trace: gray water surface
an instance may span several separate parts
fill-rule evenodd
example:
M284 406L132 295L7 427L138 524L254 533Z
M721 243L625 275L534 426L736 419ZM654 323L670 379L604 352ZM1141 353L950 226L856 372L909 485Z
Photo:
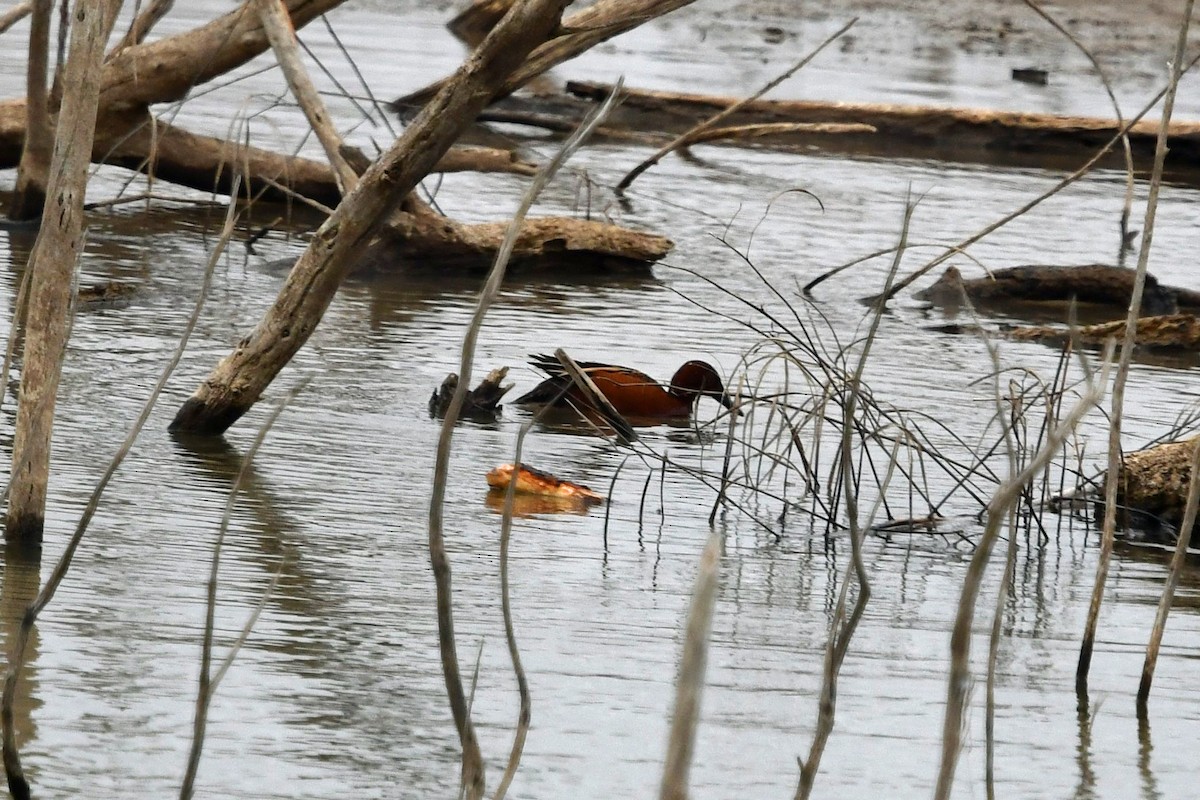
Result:
M229 491L257 430L292 385L310 379L269 434L234 510L223 552L216 621L219 659L278 575L258 622L215 695L200 773L199 795L266 798L443 797L456 793L460 759L440 669L426 525L437 424L425 411L429 393L456 364L479 279L404 275L348 281L313 336L260 403L217 444L175 442L164 431L179 404L268 308L286 274L271 262L300 253L304 240L274 232L248 253L242 231L220 263L194 339L148 426L106 494L70 573L40 623L17 709L22 755L38 797L164 797L177 791L189 746L210 558ZM526 355L563 347L577 358L625 363L664 379L684 360L704 357L729 376L759 337L741 322L761 320L750 306L782 309L776 289L828 340L847 342L865 329L867 310L858 299L883 287L889 259L877 259L820 286L810 310L795 290L827 269L897 242L906 198L919 198L904 267L909 269L1054 185L1056 172L703 147L693 160L670 157L638 180L625 211L598 189L587 209L582 176L608 187L648 153L642 146L604 144L586 148L537 203L536 214L590 213L672 237L677 249L646 278L577 282L557 273L509 283L481 332L476 372L507 364L520 392L539 380ZM652 796L659 784L683 625L715 492L679 467L659 474L601 439L534 426L524 460L612 495L607 509L517 519L511 549L512 612L533 698L533 724L511 796L527 798ZM996 690L996 796L1026 798L1188 798L1194 793L1200 572L1186 568L1160 659L1148 726L1138 727L1133 702L1167 559L1155 550L1122 550L1109 578L1087 709L1077 708L1073 671L1096 567L1097 535L1069 519L1044 538L1019 533L1015 576L1005 595ZM826 641L849 550L844 534L752 493L717 519L726 542L692 782L695 797L790 797L813 737ZM172 351L194 302L224 211L202 194L156 186L177 200L92 213L84 279L117 279L137 286L129 302L78 314L61 384L45 553L40 565L6 564L0 605L9 632L61 551L88 497ZM980 505L955 494L945 535L918 533L866 539L873 595L842 671L835 730L823 758L817 797L929 797L937 774L952 625ZM1000 38L989 15L975 38L930 35L935 5L912 3L908 11L864 3L855 38L783 88L781 95L1105 114L1108 102L1078 53L1019 5L1010 10L1016 32ZM745 95L781 71L845 21L804 3L735 8L703 3L596 50L554 74L660 88ZM486 504L485 471L511 459L525 412L509 407L497 423L458 426L445 511L460 658L468 675L480 661L473 711L494 787L506 758L518 707L499 608L499 515ZM879 400L935 418L970 443L995 439L992 362L981 339L934 332L944 316L903 295L883 318L865 378ZM971 249L983 266L1111 261L1117 256L1123 176L1097 172ZM387 100L453 70L463 52L442 28L450 8L361 1L329 17L377 96ZM241 114L258 144L292 150L305 133L275 71L185 103L178 124L221 136ZM1196 401L1192 369L1139 362L1130 376L1125 445L1130 450L1161 434ZM1165 188L1149 267L1163 282L1195 287L1196 190ZM1173 40L1165 13L1141 20L1126 48L1097 44L1113 61L1119 97L1133 104L1154 91ZM983 659L1002 566L997 559L985 584L973 645L975 684L955 796L984 797ZM429 184L443 210L466 221L509 217L526 184L512 176L451 175ZM725 425L702 431L666 426L644 430L643 447L710 474L721 469ZM0 320L7 332L31 238L0 232ZM999 342L1002 364L1051 379L1059 354L1043 345ZM331 99L339 123L359 145L390 142L386 127ZM340 80L355 88L353 72L320 24L302 35ZM1008 69L1033 61L1057 67L1046 91L1008 81ZM206 1L175 10L160 30L181 31L228 6ZM1094 413L1079 435L1087 472L1098 466L1106 429ZM0 52L5 95L21 93L21 47ZM114 197L128 176L100 168L89 198ZM256 208L243 232L270 223L275 211ZM8 394L0 438L8 446L14 417ZM1200 113L1189 83L1177 113ZM1085 32L1100 29L1083 3L1075 11ZM762 29L783 26L784 43L765 43ZM935 473L933 495L953 489ZM702 422L719 409L702 401Z

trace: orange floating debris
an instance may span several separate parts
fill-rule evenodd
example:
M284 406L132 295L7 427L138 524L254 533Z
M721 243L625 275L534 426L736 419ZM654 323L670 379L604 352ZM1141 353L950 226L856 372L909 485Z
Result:
M486 477L488 485L494 490L506 490L515 479L515 493L551 497L569 498L588 504L605 502L604 497L585 486L560 479L549 473L524 465L503 464L490 471Z

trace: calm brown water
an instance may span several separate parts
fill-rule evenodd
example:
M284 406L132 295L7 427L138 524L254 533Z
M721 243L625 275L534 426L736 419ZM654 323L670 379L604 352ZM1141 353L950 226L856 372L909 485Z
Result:
M472 278L352 280L266 400L214 447L186 447L164 434L174 410L272 301L284 274L268 264L303 245L272 234L251 254L238 242L221 264L198 330L168 393L108 492L60 594L43 615L19 713L26 767L40 797L163 797L177 791L189 743L207 574L216 530L241 459L273 404L300 379L312 378L269 435L234 514L220 572L219 653L235 638L277 570L281 580L215 698L200 776L202 795L267 798L444 797L456 791L458 754L439 667L425 524L437 426L424 411L429 392L455 365L477 286ZM1049 172L708 148L694 161L670 158L639 180L628 212L597 194L593 206L627 225L670 234L678 247L649 280L574 283L555 277L511 283L483 329L476 370L507 364L521 391L537 380L525 356L561 346L577 357L628 363L665 378L686 358L708 358L728 374L758 338L736 322L756 315L685 268L757 304L779 303L718 237L729 239L786 295L824 269L896 242L907 193L923 197L909 233L913 243L951 244L1041 192L1059 177ZM512 793L521 798L651 796L658 786L682 627L713 491L676 469L652 481L643 507L646 468L596 438L534 428L525 460L603 490L617 476L609 512L518 520L512 547L513 614L533 696L533 726ZM1073 687L1075 659L1095 570L1096 537L1077 524L1022 544L1004 613L997 687L996 796L1030 798L1186 798L1194 793L1200 572L1185 574L1163 648L1148 729L1137 726L1133 698L1165 566L1155 552L1122 552L1113 565L1092 676L1091 712L1080 719ZM846 543L793 512L772 536L742 513L723 519L727 539L693 783L696 797L789 797L812 738L826 635L845 566ZM130 280L138 289L127 306L82 312L76 321L60 399L43 579L173 347L194 300L223 211L182 201L203 196L179 192L180 203L93 215L84 277ZM821 797L929 797L938 768L950 629L970 549L953 536L904 535L867 541L874 595L843 670L836 724L816 787ZM1012 10L1013 33L976 44L926 32L930 8L913 15L867 7L853 44L813 65L783 95L914 101L1103 114L1107 101L1081 59L1037 20ZM499 423L457 429L447 512L461 658L481 662L474 708L494 787L518 711L498 604L498 516L485 505L483 473L511 457L524 413L509 408ZM621 70L631 85L744 94L784 68L845 20L804 6L805 20L701 7L602 47L559 75L613 80ZM932 332L943 316L902 298L884 318L866 377L879 400L930 415L971 443L993 438L989 355L977 339ZM984 265L1113 261L1123 188L1120 175L1096 174L971 250ZM441 27L450 11L363 1L331 17L376 94L388 99L453 69L462 52ZM264 73L186 104L180 123L220 134L240 112L261 144L291 149L304 134L290 108L265 110L283 89L277 73ZM1196 398L1191 370L1139 364L1130 379L1126 447L1160 435ZM1196 191L1165 189L1150 267L1163 281L1195 287ZM507 217L524 185L509 176L450 175L433 189L446 212L469 220ZM1132 104L1152 90L1173 38L1153 17L1131 34L1134 46L1110 50L1121 98ZM575 213L582 171L608 186L645 155L642 147L589 147L539 201L537 213ZM874 262L820 287L815 307L844 343L865 327L860 297L882 287L887 263ZM665 427L645 431L644 446L687 465L717 469L725 435ZM984 797L983 660L979 659L956 797ZM0 232L0 319L6 332L30 238ZM9 627L36 589L40 572L7 565L0 604ZM1057 353L1037 345L1001 343L1003 364L1051 376ZM0 81L7 95L20 92L20 28L8 33ZM352 142L386 144L390 134L334 103ZM304 37L348 87L354 75L318 25ZM1053 68L1054 83L1042 90L1008 81L1008 69L1033 61ZM1001 569L996 563L986 587L974 649L982 654ZM163 24L179 31L227 6L197 2ZM92 199L115 196L126 175L100 169ZM1098 453L1105 433L1096 418L1083 430L1090 453ZM779 504L749 497L750 511L773 520ZM1180 115L1200 114L1192 86L1180 96ZM0 436L11 442L12 396L7 397ZM979 507L963 496L946 511L969 516ZM767 44L763 29L783 26L785 43ZM978 535L969 518L952 529ZM936 497L951 488L934 475Z

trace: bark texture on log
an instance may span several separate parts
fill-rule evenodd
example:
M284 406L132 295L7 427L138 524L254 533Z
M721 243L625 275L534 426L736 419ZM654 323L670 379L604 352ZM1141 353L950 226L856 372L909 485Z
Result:
M526 220L521 229L510 262L509 270L513 275L529 269L554 269L566 266L573 271L591 271L609 274L616 272L647 272L650 264L663 258L674 246L668 238L594 221L566 218L535 218ZM383 272L398 262L409 264L427 264L437 269L487 269L494 260L508 224L504 222L464 224L440 215L398 212L391 215L360 263L363 270Z
M972 303L980 306L1020 312L1015 304L1024 303L1060 308L1064 321L1068 303L1072 300L1105 308L1114 318L1126 315L1133 290L1135 271L1128 268L1099 264L1078 266L1026 265L995 270L985 277L965 279L957 267L949 267L935 283L913 295L918 299L942 306L954 307L962 304L964 295ZM1147 275L1142 299L1141 312L1143 316L1155 316L1175 313L1179 306L1175 288L1160 285L1152 275Z
M1142 317L1137 322L1135 332L1135 343L1138 347L1162 351L1200 352L1200 318L1190 314L1173 314L1158 316ZM1081 326L1072 331L1059 326L1019 326L1006 333L1012 339L1058 344L1073 340L1088 345L1103 345L1111 339L1119 340L1124 336L1125 320L1118 320L1101 324Z
M25 134L14 194L9 212L10 220L34 220L40 216L45 200L54 136L50 118L48 85L49 45L53 0L36 0L32 8L27 65L27 109Z
M1148 533L1161 535L1163 539L1174 540L1176 530L1183 520L1191 475L1190 462L1193 449L1199 437L1162 444L1128 454L1123 459L1119 470L1117 503L1122 512L1135 512L1126 518L1125 522L1146 529Z
M1108 142L1120 128L1112 119L974 109L845 102L756 100L728 119L731 126L780 123L863 123L876 129L877 133L846 133L816 139L820 147L831 151L900 157L934 158L977 163L1074 169L1082 157L1088 156ZM641 90L625 88L622 103L606 123L608 127L677 134L740 100L732 97ZM1200 122L1172 122L1169 128L1167 172L1173 180L1200 184ZM1142 119L1128 134L1136 163L1141 169L1152 162L1159 122ZM613 87L608 84L572 81L567 83L567 94L593 103L602 100ZM812 134L775 138L781 144L812 144ZM1123 170L1123 156L1114 150L1101 165ZM526 107L540 101L524 99ZM563 98L557 99L558 108L564 107Z
M64 72L63 102L54 148L47 195L47 209L28 268L32 270L22 373L13 450L12 476L5 537L40 544L44 524L55 401L69 329L75 267L82 247L83 206L97 113L100 69L105 43L120 6L120 0L105 0L94 3L78 3L72 14L70 54Z
M178 412L171 426L172 430L219 435L250 408L315 328L345 275L362 254L388 213L433 167L515 67L556 28L565 0L527 0L520 2L463 65L445 89L436 96L383 156L376 160L330 218L320 228L296 264L271 309L257 327L215 369Z

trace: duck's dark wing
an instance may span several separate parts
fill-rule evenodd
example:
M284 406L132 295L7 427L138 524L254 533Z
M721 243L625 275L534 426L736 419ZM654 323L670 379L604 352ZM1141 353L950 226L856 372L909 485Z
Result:
M553 403L560 399L572 383L562 365L554 355L540 354L532 354L529 363L544 372L548 377L532 389L514 400L514 404L546 404ZM623 369L598 362L576 362L584 370Z

